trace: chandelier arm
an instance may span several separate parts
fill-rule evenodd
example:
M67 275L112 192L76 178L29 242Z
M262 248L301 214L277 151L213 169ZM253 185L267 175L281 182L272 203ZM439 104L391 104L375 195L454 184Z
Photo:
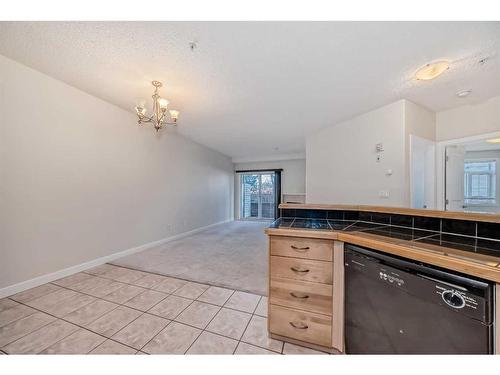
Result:
M161 113L161 117L160 115L159 121L163 122L163 121L166 117L165 113L163 110Z
M144 117L139 117L139 120L144 123L154 122L153 121L153 117L143 116Z

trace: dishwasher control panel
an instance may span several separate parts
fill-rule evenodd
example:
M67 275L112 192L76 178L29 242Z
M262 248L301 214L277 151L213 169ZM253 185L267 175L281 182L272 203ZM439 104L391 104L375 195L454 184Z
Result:
M452 308L457 309L469 308L477 311L479 303L478 299L462 290L452 288L451 286L435 285L436 293L440 295L443 302L448 306Z
M400 287L404 286L405 282L401 275L400 275L396 273L388 271L390 270L381 269L379 272L379 278L384 281L386 281L390 284L396 285Z

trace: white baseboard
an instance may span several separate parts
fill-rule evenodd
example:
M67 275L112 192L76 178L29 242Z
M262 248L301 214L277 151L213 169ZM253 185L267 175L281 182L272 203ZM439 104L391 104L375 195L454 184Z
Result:
M215 226L229 222L234 220L226 220L185 232L159 240L121 251L83 263L73 266L48 274L44 275L12 285L0 289L0 299L38 286L87 269L112 261L119 258L137 253L169 242L175 240L183 238L208 229Z

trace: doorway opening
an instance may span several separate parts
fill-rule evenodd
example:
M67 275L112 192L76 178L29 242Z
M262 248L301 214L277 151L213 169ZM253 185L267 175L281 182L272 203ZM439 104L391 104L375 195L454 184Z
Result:
M435 209L435 142L412 134L410 137L410 188L411 208L426 209Z
M500 201L500 192L497 187L500 183L500 174L497 173L498 165L500 161L500 145L496 143L489 143L487 139L463 144L446 146L445 151L445 206L448 211L458 211L500 213L499 203Z
M239 177L239 218L243 220L275 220L279 215L279 211L278 207L281 202L281 171L241 171L237 172Z

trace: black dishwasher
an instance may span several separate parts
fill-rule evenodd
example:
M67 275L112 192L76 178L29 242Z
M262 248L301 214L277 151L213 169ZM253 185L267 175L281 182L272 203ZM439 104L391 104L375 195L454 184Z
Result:
M488 282L453 273L422 264L351 245L346 245L345 256L345 327L346 353L351 354L486 354L493 353L493 285Z

